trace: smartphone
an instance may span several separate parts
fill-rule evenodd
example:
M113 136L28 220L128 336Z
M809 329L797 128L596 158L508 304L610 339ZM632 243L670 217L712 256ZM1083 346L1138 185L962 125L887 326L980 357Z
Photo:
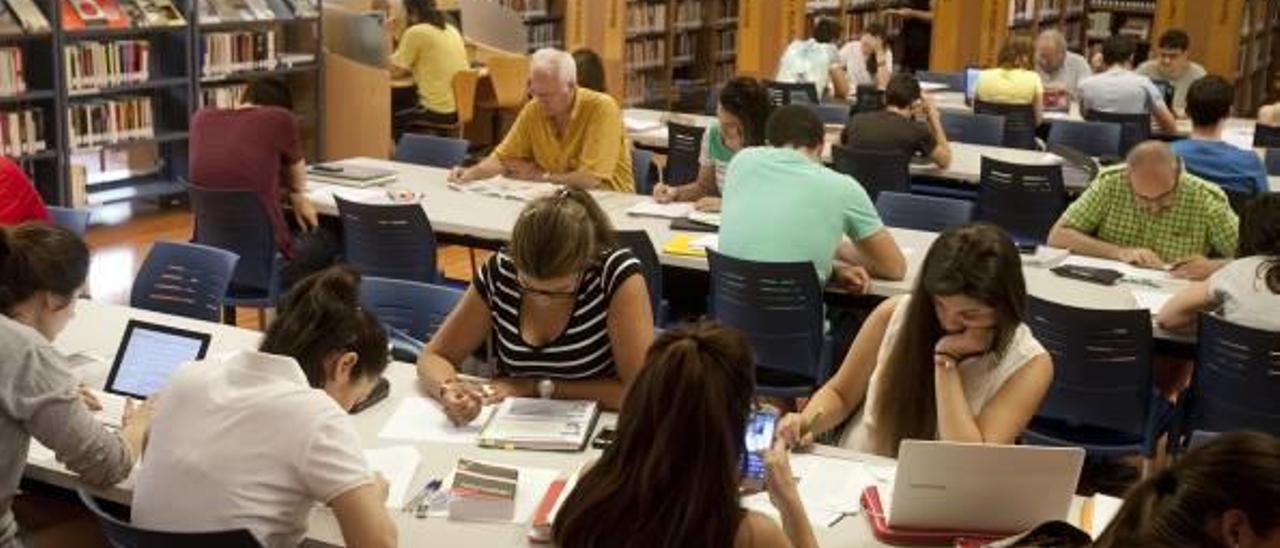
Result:
M367 397L353 406L349 411L349 414L357 414L375 405L388 397L389 393L389 382L384 376L377 381L378 382Z
M592 442L592 447L599 449L604 449L610 446L616 439L617 433L615 428L602 428Z
M747 425L745 435L745 450L742 460L740 473L742 480L742 487L748 490L760 490L764 487L765 471L764 452L770 448L773 441L778 418L777 414L770 410L757 410L752 412Z

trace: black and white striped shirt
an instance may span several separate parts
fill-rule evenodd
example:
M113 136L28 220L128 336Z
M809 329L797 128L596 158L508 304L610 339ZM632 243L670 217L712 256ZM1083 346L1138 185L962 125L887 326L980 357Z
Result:
M534 347L526 343L520 331L520 314L522 295L513 260L503 251L496 252L480 269L475 282L476 289L489 307L498 369L501 373L512 376L578 379L617 376L609 335L607 316L614 295L623 282L634 275L642 275L641 264L628 248L620 248L603 255L599 262L584 271L579 284L571 317L562 333L554 340L542 347Z

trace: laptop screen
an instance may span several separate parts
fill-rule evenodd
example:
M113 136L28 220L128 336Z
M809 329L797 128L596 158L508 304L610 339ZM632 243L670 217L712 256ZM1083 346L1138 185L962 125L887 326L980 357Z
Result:
M106 384L106 392L142 399L149 397L167 384L173 372L182 364L201 359L205 356L210 342L210 335L131 319L127 326Z
M965 98L967 103L972 104L975 97L979 77L983 69L970 67L965 69Z

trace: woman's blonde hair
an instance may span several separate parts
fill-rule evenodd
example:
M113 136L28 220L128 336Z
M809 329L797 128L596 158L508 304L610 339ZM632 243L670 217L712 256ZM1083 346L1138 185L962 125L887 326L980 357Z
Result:
M997 58L997 63L1000 68L1009 69L1023 69L1030 70L1034 68L1035 50L1032 40L1027 36L1016 35L1008 38L999 51Z
M613 228L607 216L587 191L566 187L550 195L532 201L524 208L515 225L509 253L518 271L527 276L543 280L572 275L587 268L615 246Z

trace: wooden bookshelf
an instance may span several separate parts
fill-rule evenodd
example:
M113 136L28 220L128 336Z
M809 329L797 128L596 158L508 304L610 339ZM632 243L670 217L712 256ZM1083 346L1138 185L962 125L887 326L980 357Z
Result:
M547 47L564 49L566 44L565 23L565 0L495 0L500 4L518 14L524 21L528 47L528 53Z
M52 27L49 31L27 32L17 29L0 35L0 48L15 48L19 53L23 67L22 75L14 74L15 88L0 96L0 113L7 117L10 112L36 111L40 112L37 131L44 146L37 150L15 150L8 154L28 175L43 199L50 203L64 203L66 192L64 185L63 164L61 150L61 133L64 127L60 105L61 73L56 69L59 58L57 38L52 28L56 6L52 0L35 0L36 7L41 11Z
M1211 3L1200 0L1159 0L1153 37L1170 28L1181 28L1187 31L1191 39L1190 57L1205 67L1208 72L1226 77L1236 83L1237 95L1235 106L1236 114L1242 116L1254 116L1259 107L1276 99L1278 88L1276 84L1277 71L1273 67L1280 41L1280 5L1273 1L1263 0L1219 0Z

